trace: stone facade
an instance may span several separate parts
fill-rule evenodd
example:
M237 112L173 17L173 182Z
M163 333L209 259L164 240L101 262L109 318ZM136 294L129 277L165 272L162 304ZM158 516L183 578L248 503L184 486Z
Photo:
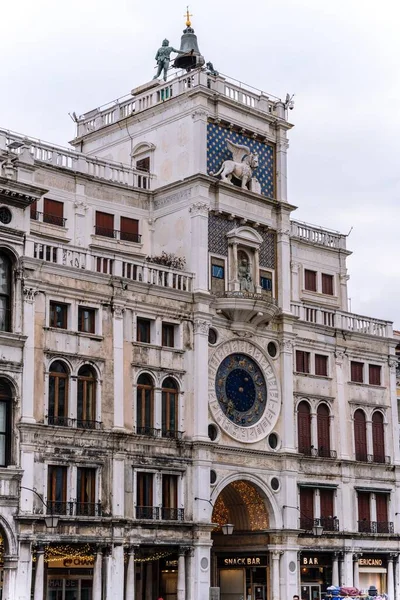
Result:
M218 587L222 600L277 600L300 592L304 600L319 599L331 583L365 588L374 583L393 600L399 600L399 449L395 346L391 323L347 312L346 236L290 220L294 206L288 203L286 184L287 132L290 128L284 104L199 69L143 91L137 96L80 117L74 145L81 151L63 149L0 130L0 257L2 262L0 396L1 423L0 528L3 544L3 600L33 599L122 600L204 600ZM209 172L230 158L223 143L227 138L259 154L256 191L220 181ZM231 535L223 534L226 525L234 525Z

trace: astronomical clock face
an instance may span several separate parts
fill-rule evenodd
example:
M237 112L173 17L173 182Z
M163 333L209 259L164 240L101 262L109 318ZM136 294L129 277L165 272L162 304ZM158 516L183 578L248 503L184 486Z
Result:
M209 404L213 417L222 429L232 437L242 442L249 443L255 442L266 437L272 430L278 418L280 410L280 397L277 380L268 359L260 350L248 342L234 340L224 344L215 350L210 358L209 369Z
M217 372L215 386L217 398L221 409L228 419L234 423L242 427L248 427L258 422L263 415L267 397L267 391L265 379L258 365L249 357L243 354L231 354L224 359L220 365Z

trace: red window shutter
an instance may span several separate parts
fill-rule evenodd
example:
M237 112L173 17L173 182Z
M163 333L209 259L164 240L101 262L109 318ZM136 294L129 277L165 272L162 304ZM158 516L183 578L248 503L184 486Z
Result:
M123 217L121 217L120 224L120 239L123 240L135 242L139 242L139 220Z
M299 452L310 455L311 451L311 417L309 405L305 402L301 402L298 407L298 446Z
M35 200L30 206L30 218L34 220L37 220L38 216L37 215L37 201Z
M325 294L329 295L333 295L333 276L328 274L322 274L322 293Z
M365 413L361 410L357 410L354 415L354 428L355 448L356 460L363 461L367 460L367 445L366 424Z
M334 491L331 489L320 489L320 509L321 517L324 518L334 517Z
M321 376L328 376L328 357L323 355L316 354L315 357L315 374Z
M44 214L45 214L57 217L62 219L63 217L63 203L61 202L45 198L44 201Z
M358 521L365 521L370 522L370 494L367 492L358 492Z
M328 407L324 404L320 404L318 408L317 413L317 424L318 446L318 452L319 456L328 457L330 456L330 416Z
M314 515L314 488L300 488L300 525L302 529L311 529L313 525Z
M384 428L383 416L379 411L373 413L372 420L372 427L373 449L373 457L375 462L385 462L385 451Z
M96 228L102 228L110 230L114 230L114 215L98 211L96 211Z
M296 372L303 373L309 373L310 371L310 354L307 352L297 350L296 353Z
M363 381L363 363L359 362L352 361L351 364L351 381L353 382L362 383Z
M304 274L305 272L305 289L309 291L317 291L317 274L316 272L311 270L305 269Z
M376 505L377 523L388 523L388 498L387 494L380 493L376 493Z
M379 365L369 365L369 384L374 385L381 385L381 366Z

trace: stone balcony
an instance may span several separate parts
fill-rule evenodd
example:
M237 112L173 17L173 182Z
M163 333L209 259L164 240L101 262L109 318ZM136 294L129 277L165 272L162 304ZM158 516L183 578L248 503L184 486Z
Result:
M275 316L279 313L279 308L276 300L272 297L270 293L262 291L259 293L243 291L226 291L218 294L215 294L216 298L214 306L217 314L222 314L228 319L234 323L242 323L254 326L265 325L272 321Z

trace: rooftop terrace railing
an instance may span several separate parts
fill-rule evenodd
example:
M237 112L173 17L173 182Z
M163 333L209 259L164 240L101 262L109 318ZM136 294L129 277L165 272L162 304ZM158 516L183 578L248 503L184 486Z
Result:
M309 243L335 249L346 249L346 236L338 232L296 221L291 221L291 236L293 237Z
M151 189L151 174L135 169L128 165L84 154L74 150L54 145L7 130L0 129L0 150L8 150L19 157L26 150L36 162L52 166L63 168L75 173L80 173L88 176L133 188L137 188L146 190Z
M206 73L205 69L198 69L189 73L174 75L166 83L162 83L157 87L151 88L134 97L130 94L84 114L77 119L77 138L88 134L101 128L117 122L133 114L139 113L147 109L190 91L195 88L200 88L212 90L241 105L280 117L284 117L284 109L280 99L270 94L265 93L224 75L212 76ZM276 107L280 103L281 111Z

